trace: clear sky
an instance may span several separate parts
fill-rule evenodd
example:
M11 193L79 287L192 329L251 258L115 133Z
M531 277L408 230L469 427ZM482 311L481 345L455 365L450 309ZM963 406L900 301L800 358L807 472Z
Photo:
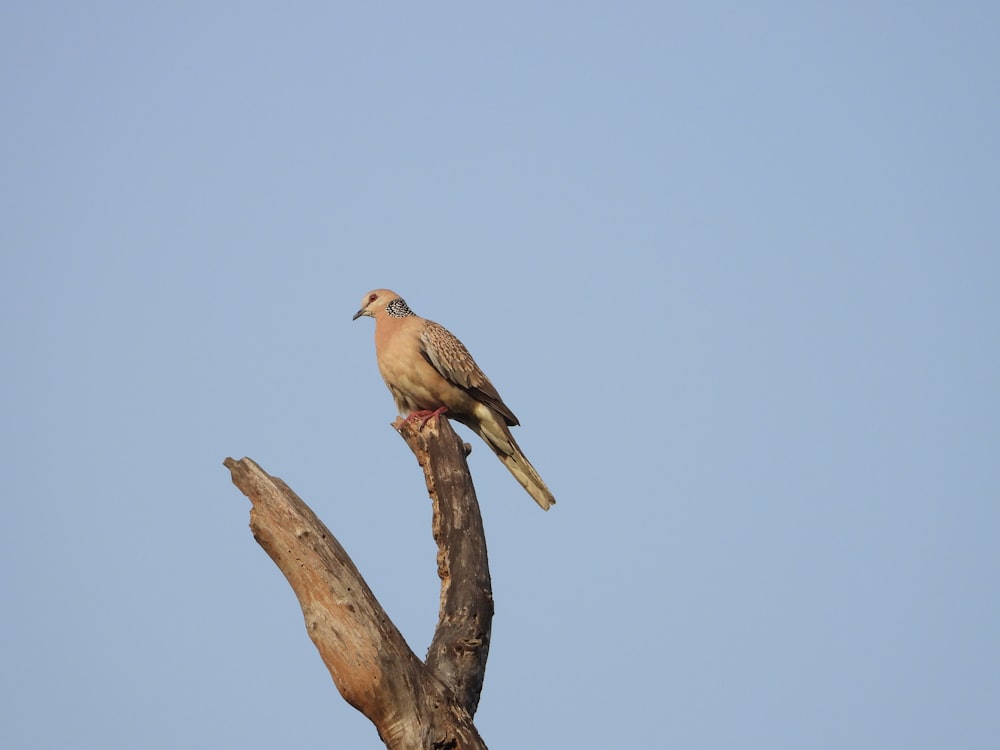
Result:
M7 748L381 748L371 724L341 699L310 642L291 589L248 532L248 502L230 482L223 458L248 456L290 484L338 536L418 655L427 651L439 604L428 502L417 463L390 426L396 410L376 371L371 320L350 321L366 290L386 286L463 339L522 422L515 435L560 502L543 514L475 436L471 464L486 522L497 612L478 726L492 748L980 748L1000 746L1000 13L996 3L406 3L5 2L0 10L0 459L4 521L0 560L0 746Z

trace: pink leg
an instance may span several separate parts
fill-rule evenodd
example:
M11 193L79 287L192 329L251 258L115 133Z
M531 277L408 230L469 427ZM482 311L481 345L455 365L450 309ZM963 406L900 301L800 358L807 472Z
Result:
M411 412L405 419L405 421L411 421L419 418L421 421L419 428L422 430L429 420L448 411L447 406L442 406L435 410L423 410Z

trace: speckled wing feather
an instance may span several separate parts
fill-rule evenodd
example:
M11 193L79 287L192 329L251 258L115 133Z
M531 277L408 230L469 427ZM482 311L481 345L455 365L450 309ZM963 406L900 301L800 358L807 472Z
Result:
M509 426L519 425L517 418L501 399L496 389L478 366L464 345L454 335L441 325L428 320L420 336L420 350L422 355L445 379L468 392L477 400L489 406L499 414Z

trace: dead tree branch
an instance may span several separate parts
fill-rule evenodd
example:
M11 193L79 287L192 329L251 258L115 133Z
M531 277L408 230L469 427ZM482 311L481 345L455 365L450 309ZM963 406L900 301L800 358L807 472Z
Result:
M250 525L254 536L285 576L301 604L307 630L344 699L370 719L389 750L424 750L428 748L482 749L486 747L472 722L481 692L489 647L493 604L482 520L466 460L466 449L446 419L438 418L424 426L398 421L395 425L423 468L433 510L432 531L438 547L438 572L441 582L439 620L425 663L416 656L385 612L340 543L312 511L281 479L271 476L250 459L225 459L234 483L251 501Z

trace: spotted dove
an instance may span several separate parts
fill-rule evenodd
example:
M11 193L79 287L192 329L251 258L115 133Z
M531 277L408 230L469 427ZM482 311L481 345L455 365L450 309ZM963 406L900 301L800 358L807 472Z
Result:
M556 500L514 440L509 427L519 425L517 418L501 399L496 389L478 366L464 345L443 326L415 315L400 296L390 290L378 289L367 293L354 319L365 316L375 318L375 343L379 370L394 399L400 414L407 414L408 419L419 417L426 419L446 411L449 416L466 425L480 436L542 509L547 510Z

